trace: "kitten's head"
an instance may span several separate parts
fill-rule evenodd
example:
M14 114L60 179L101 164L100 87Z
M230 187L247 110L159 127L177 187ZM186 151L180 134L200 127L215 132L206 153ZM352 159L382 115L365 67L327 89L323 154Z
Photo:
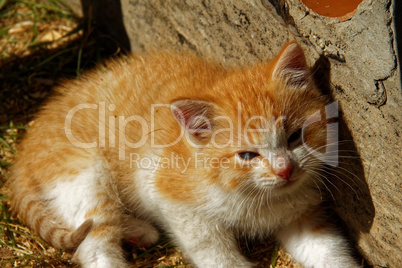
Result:
M207 172L205 177L229 190L248 189L263 189L279 195L292 192L309 182L313 182L324 159L318 159L325 154L329 136L327 129L328 124L325 114L328 101L316 88L302 50L296 42L292 42L285 46L279 56L269 63L234 71L212 88L200 93L202 99L184 99L176 101L171 105L173 114L187 134L187 142L197 154L197 161L206 163L199 166L200 172Z

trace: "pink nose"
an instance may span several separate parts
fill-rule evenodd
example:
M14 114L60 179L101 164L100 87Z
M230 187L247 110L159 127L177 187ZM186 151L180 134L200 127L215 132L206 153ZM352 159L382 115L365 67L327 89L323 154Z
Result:
M286 168L285 166L284 168L277 171L276 174L282 178L282 179L287 180L290 178L292 172L292 168L293 169L291 164L287 165L286 164Z
M273 168L274 173L280 177L285 180L287 180L290 178L292 171L293 168L292 165L290 158L285 154L279 154L275 156L274 155Z

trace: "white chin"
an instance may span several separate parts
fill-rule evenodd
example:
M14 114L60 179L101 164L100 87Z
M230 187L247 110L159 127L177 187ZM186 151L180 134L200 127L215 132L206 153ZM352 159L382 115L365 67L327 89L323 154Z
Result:
M259 187L268 189L272 189L278 187L282 187L284 183L286 183L285 181L279 178L273 177L263 177L255 180L256 185Z
M284 180L280 178L270 177L272 178L261 178L255 181L256 185L260 188L270 190L278 191L278 193L280 193L292 191L298 187L296 186L300 184L299 180L301 179L293 180Z

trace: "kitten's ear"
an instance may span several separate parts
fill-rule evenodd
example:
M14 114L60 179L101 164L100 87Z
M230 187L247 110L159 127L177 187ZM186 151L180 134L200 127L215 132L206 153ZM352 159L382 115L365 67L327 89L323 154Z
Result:
M175 118L188 134L195 138L199 140L207 138L211 134L212 130L212 122L213 120L212 115L214 104L205 101L195 100L188 100L182 100L176 101L171 104L171 111Z
M274 68L272 74L272 79L275 80L282 79L286 81L291 85L296 86L302 86L308 84L310 80L310 71L307 65L304 53L301 47L294 41L287 44L282 50L275 62Z

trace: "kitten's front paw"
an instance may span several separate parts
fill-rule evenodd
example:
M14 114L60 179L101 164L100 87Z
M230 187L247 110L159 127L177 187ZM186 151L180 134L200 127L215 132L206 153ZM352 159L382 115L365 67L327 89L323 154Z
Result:
M138 246L148 248L158 241L159 237L159 233L157 229L150 224L142 220L134 218L127 219L124 234L125 239L130 245L134 246Z

